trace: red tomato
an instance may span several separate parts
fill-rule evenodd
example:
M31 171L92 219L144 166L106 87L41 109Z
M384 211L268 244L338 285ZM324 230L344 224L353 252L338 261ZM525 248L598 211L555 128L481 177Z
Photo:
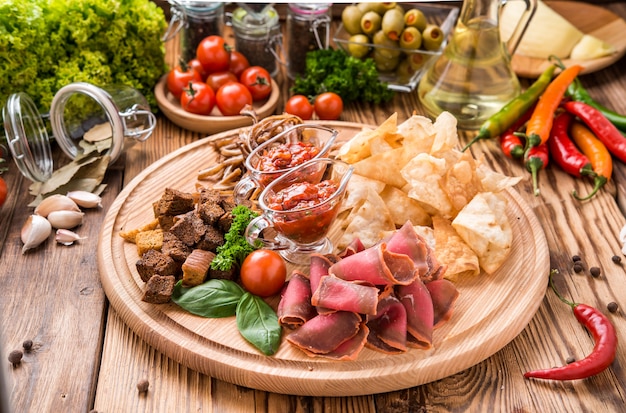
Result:
M310 120L312 117L314 111L314 107L306 96L302 95L294 95L286 102L285 107L285 111L286 113L300 117L303 120Z
M317 96L314 102L314 108L317 115L319 119L324 120L335 120L339 118L343 110L343 102L340 96L333 92L326 92Z
M212 35L202 39L197 48L196 57L200 62L208 74L215 72L228 70L230 62L230 46L227 45L221 36Z
M197 71L189 66L183 65L184 66L178 65L167 74L167 88L178 100L181 96L183 89L187 87L190 81L203 81L201 74Z
M248 59L240 52L233 50L231 53L230 61L229 70L233 73L239 78L242 72L250 66Z
M249 89L254 101L262 100L268 97L272 89L271 82L271 78L268 71L262 67L258 66L251 66L243 71L239 78L240 83L244 84Z
M261 249L254 251L245 258L240 270L240 275L241 281L245 289L252 294L262 297L266 297L279 293L283 287L286 279L286 265L282 257L276 251Z
M1 176L0 178L0 207L3 205L6 199L7 195L7 186L5 181Z
M239 115L241 110L247 105L252 105L253 101L252 96L248 89L243 84L236 82L229 82L219 88L216 94L217 105L221 113L226 116Z
M184 110L188 112L200 115L209 115L215 106L216 100L215 94L211 88L204 82L191 82L184 90L181 96L181 105Z
M200 61L196 58L194 58L188 62L188 65L193 68L200 73L201 76L203 81L206 80L207 74L205 70Z
M206 79L206 83L216 92L221 86L230 81L238 82L238 80L235 74L229 71L223 71L221 72L217 72L209 74Z

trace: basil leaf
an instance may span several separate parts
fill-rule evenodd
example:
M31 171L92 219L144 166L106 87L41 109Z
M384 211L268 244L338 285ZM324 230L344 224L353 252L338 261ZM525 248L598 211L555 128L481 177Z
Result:
M194 314L209 318L218 318L227 317L235 315L237 305L245 291L236 283L230 280L212 279L202 284L189 288L183 287L181 281L177 282L173 291L172 297L172 301L187 311Z
M236 310L236 319L238 328L241 335L254 346L266 355L273 355L277 350L280 344L282 330L279 324L277 315L271 307L261 298L246 292L241 298Z

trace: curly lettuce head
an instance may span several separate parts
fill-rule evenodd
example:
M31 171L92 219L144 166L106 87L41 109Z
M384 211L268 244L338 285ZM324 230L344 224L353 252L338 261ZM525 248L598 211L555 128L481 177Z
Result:
M135 88L144 94L152 107L156 107L153 89L161 75L166 72L164 45L160 39L167 26L163 10L148 0L3 0L0 4L0 102L4 102L9 95L21 91L28 93L43 113L48 111L54 94L62 87L72 82L83 81L102 86L109 84L125 84Z

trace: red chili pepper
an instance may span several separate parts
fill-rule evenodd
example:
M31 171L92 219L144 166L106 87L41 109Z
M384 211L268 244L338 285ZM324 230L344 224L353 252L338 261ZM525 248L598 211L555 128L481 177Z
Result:
M539 170L544 169L548 165L549 161L549 153L547 144L545 143L532 147L528 150L525 162L526 169L530 171L532 176L533 186L535 196L538 196L540 192L538 187L537 176Z
M609 151L623 162L626 162L626 139L614 125L599 111L595 108L585 103L576 101L570 101L564 104L565 109L579 118L586 124L600 141L607 147Z
M536 146L546 142L548 140L553 121L554 114L560 103L569 85L576 77L583 68L579 65L573 65L561 71L549 85L539 99L527 126L526 134L528 147Z
M522 158L524 154L524 145L518 132L526 123L530 118L535 106L534 103L530 108L525 111L507 130L501 134L499 139L501 148L504 154L508 157L516 159Z
M571 127L571 133L574 141L585 155L587 156L591 163L594 175L594 188L588 196L580 198L575 190L571 193L577 200L586 200L591 198L611 177L613 168L613 163L611 155L606 147L586 126L576 120Z
M562 112L555 117L548 142L551 156L560 167L567 173L575 177L580 177L584 175L591 175L593 172L590 160L582 153L579 150L569 137L569 130L574 117L568 112Z
M590 331L593 336L595 344L592 352L587 356L580 360L561 367L541 370L531 371L524 374L524 378L534 378L558 380L570 380L583 379L600 373L611 365L615 357L617 345L617 337L615 329L610 320L602 313L598 310L588 305L573 303L566 300L559 294L554 285L552 278L553 270L550 276L550 285L557 295L559 299L572 307L574 314L578 321Z

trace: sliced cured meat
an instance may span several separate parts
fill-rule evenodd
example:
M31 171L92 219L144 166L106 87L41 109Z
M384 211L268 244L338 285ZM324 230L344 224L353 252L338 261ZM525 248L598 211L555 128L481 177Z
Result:
M428 260L435 260L433 252L424 238L415 231L410 221L407 221L404 225L391 236L387 242L387 249L391 252L408 255L413 262L418 272L420 278L427 277L431 271L431 267Z
M282 292L280 301L277 310L277 314L280 324L285 327L292 329L296 328L302 325L317 314L316 310L311 304L311 291L309 279L303 274L295 270L291 276L290 280Z
M339 311L350 311L355 313L372 315L376 314L378 302L378 288L344 280L333 276L323 276L320 281L319 286L312 296L311 301L312 305Z
M364 281L375 285L398 284L410 284L417 276L414 264L410 257L404 254L388 251L385 243L382 243L346 257L330 267L329 273L345 280L350 281Z
M325 276L329 274L329 269L333 263L326 255L316 254L311 254L309 275L311 290L313 293L317 290L321 277Z
M363 251L365 248L361 240L357 237L342 251L339 255L340 258L344 258L350 255Z
M336 349L342 344L354 337L359 332L362 320L358 314L350 312L336 312L328 314L322 314L315 317L308 321L298 329L291 332L286 336L286 340L295 346L301 349L310 355L325 354L329 353Z
M427 349L432 346L432 335L434 320L434 315L433 302L429 291L421 280L419 278L409 285L396 287L396 295L405 308L407 320L407 330L408 334L407 341L407 346L418 348Z
M322 355L316 354L309 354L312 356L319 356L336 360L356 360L360 352L365 346L369 332L369 330L365 324L361 324L359 331L355 336L340 345L334 350L328 353Z
M459 293L453 283L445 279L440 279L425 284L425 285L429 292L432 299L434 315L433 327L436 328L451 318L455 301L458 297Z
M395 296L389 296L379 301L376 316L368 318L367 325L370 331L368 336L367 345L383 352L394 354L405 352L407 349L406 345L407 331L407 314L404 306Z

